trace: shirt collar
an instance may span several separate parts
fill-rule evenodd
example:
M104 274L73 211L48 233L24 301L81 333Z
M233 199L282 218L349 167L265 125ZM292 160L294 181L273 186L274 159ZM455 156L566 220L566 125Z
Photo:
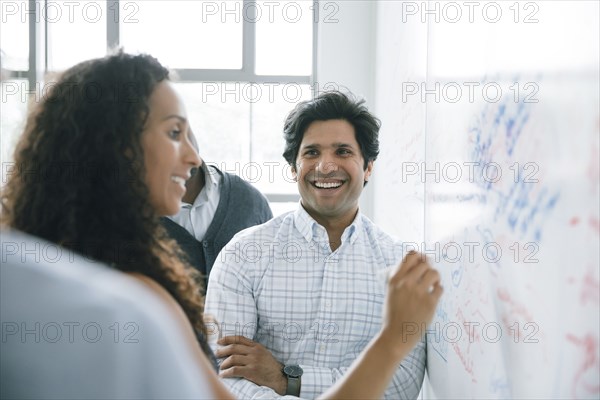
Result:
M218 172L207 165L204 162L197 173L204 173L204 186L194 201L193 207L197 207L207 202L209 197L214 191L218 189L218 185L219 181L218 176Z
M301 234L309 243L313 242L322 243L328 243L329 241L326 229L313 219L304 208L300 201L296 210L294 213L294 219L296 227ZM355 242L358 237L363 225L362 216L359 209L354 220L344 231L341 238L342 244L348 241L352 244Z

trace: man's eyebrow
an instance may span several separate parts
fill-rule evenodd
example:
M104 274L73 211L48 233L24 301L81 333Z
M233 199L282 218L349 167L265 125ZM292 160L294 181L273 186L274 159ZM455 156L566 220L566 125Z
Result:
M300 147L303 149L308 148L318 148L322 147L318 144L307 144Z
M338 142L337 143L333 143L331 146L335 148L354 148L353 144ZM307 144L300 147L303 149L317 149L323 147L319 144Z

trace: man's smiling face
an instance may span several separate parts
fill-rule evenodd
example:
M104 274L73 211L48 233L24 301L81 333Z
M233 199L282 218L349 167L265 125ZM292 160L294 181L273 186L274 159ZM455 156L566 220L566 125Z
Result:
M296 160L296 167L294 171L302 201L302 205L310 215L318 221L322 219L352 219L358 209L358 201L365 182L371 174L373 163L369 162L366 170L363 170L364 160L359 145L356 140L354 127L348 122L342 119L329 120L312 122L305 131Z

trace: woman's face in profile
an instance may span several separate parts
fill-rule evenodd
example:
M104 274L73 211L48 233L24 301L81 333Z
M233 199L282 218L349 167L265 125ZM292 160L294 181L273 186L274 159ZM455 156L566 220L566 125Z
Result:
M200 166L200 159L190 140L191 134L184 105L172 86L168 81L162 81L155 88L149 100L150 112L142 134L141 143L144 154L146 174L145 181L150 193L150 202L158 215L174 215L179 211L182 197L185 193L185 182L190 176L191 169Z

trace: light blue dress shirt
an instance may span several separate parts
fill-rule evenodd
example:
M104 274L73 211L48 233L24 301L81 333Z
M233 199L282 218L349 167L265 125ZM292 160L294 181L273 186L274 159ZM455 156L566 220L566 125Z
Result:
M169 217L176 223L184 228L199 241L203 240L213 219L220 200L220 189L221 177L219 173L208 164L207 167L198 171L198 173L204 171L205 181L205 185L192 204L182 203L181 209L176 215Z
M277 217L262 225L239 232L219 255L211 272L206 299L205 312L215 316L218 323L218 336L241 334L264 345L283 364L299 364L304 371L301 380L301 398L314 398L324 392L338 380L381 328L385 291L385 280L381 278L385 269L400 262L403 254L402 243L387 235L359 212L353 222L342 234L340 247L332 252L325 228L320 225L299 205L298 210ZM417 398L423 380L426 357L424 341L420 341L401 364L385 394L390 399ZM272 390L243 379L224 379L237 398L277 398L277 394Z

